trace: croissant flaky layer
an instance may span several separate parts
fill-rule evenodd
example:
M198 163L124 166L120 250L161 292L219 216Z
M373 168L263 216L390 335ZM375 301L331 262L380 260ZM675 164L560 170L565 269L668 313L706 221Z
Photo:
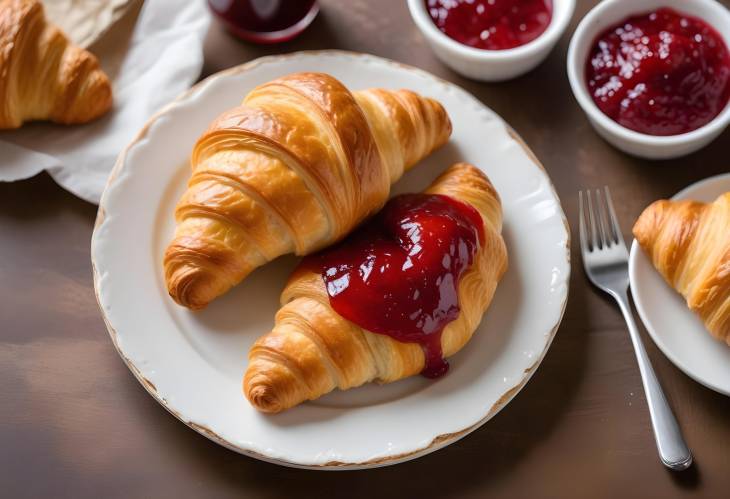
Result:
M98 60L89 52L71 43L58 28L46 20L42 4L36 0L0 0L0 129L18 128L26 121L47 120L63 124L75 124L88 122L104 114L112 106L112 91L109 79L100 68Z
M344 390L372 381L387 383L420 373L426 364L421 345L396 341L389 336L372 333L341 317L330 305L329 297L321 275L300 266L292 275L281 297L282 306L276 316L274 329L253 344L243 383L244 394L255 408L264 412L278 412L308 400L315 399L337 388ZM427 189L427 193L446 195L471 205L480 213L484 224L484 241L479 247L472 264L462 275L458 285L459 316L446 326L440 338L443 356L451 356L463 347L473 334L490 303L499 280L507 268L507 252L501 235L502 213L499 196L485 175L473 165L459 163L450 167Z
M664 279L686 299L689 308L697 313L713 336L730 344L730 191L720 196L713 203L702 203L694 201L656 201L645 209L633 228L634 235L642 248Z
M164 262L169 294L180 304L193 309L201 308L242 280L254 269L283 254L290 253L305 255L339 240L367 216L377 211L388 198L390 187L409 168L447 140L451 132L450 121L443 107L437 102L407 90L394 91L379 89L351 92L335 78L322 73L295 73L259 86L248 94L241 105L224 113L215 120L194 146L191 161L193 173L186 191L176 207L177 226L174 238L167 249Z

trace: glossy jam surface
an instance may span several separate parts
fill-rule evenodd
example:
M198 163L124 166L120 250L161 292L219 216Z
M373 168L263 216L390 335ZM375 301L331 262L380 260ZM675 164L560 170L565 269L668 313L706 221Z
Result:
M243 39L260 43L274 43L286 41L297 35L307 27L318 11L316 0L207 0L210 8L231 32Z
M461 43L472 47L489 50L503 50L523 45L535 39L547 29L552 17L552 0L425 0L427 11L437 27L449 37Z
M696 129L708 123L724 109L730 96L730 56L722 37L704 21L666 8L649 13L631 17L601 33L595 41L586 64L586 82L593 99L602 112L621 125L641 133L664 136L685 133Z
M445 374L449 367L441 352L441 334L445 326L459 315L458 285L461 275L472 263L483 235L482 216L472 207L447 196L423 194L409 194L393 198L378 215L341 243L320 253L307 257L302 264L321 273L329 294L331 306L342 316L368 331L390 336L399 341L421 344L427 362L422 375L432 378Z

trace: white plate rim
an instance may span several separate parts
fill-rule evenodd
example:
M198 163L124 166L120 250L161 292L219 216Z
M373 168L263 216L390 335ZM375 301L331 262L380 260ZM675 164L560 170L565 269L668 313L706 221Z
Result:
M652 314L647 310L640 294L634 294L635 282L639 279L636 275L640 249L637 240L633 239L630 252L629 265L629 274L634 304L645 328L655 344L666 357L678 368L691 379L712 390L730 397L730 388L721 386L699 375L679 356L668 346L654 328L651 319ZM730 173L725 173L702 179L685 187L671 197L671 200L685 199L689 193L708 184L727 179L730 180ZM684 312L692 314L688 307Z
M542 173L556 203L558 214L565 228L564 250L565 254L565 268L559 280L565 291L562 297L557 321L544 333L547 337L543 351L537 356L535 362L524 370L522 378L500 396L481 420L458 431L435 436L429 444L400 454L388 455L365 461L353 462L334 461L323 464L304 464L272 457L238 445L227 440L208 427L188 420L159 393L156 387L126 355L117 340L117 333L105 313L100 292L100 275L95 255L96 236L105 219L107 193L123 169L129 151L137 144L144 140L149 130L160 118L219 78L246 72L262 64L303 56L332 55L367 58L425 76L457 90L473 101L475 105L486 108L484 104L463 88L421 69L396 61L369 54L343 50L328 49L324 50L308 50L261 57L210 75L183 93L152 116L120 154L109 176L100 201L91 241L91 260L95 294L100 311L110 337L120 357L147 392L170 413L187 426L209 439L235 452L264 461L289 467L306 469L329 470L364 469L386 466L411 460L433 452L455 442L477 429L494 416L516 396L529 380L544 358L562 321L566 308L570 289L571 261L571 233L569 224L556 190L546 170L534 153L508 123L499 117L507 132L525 152Z

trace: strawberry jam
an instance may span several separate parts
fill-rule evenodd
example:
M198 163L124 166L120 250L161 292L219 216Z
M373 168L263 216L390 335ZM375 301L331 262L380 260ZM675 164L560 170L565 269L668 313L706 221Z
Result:
M696 129L708 123L724 109L730 96L730 55L722 37L704 21L667 8L662 8L650 13L633 16L606 30L595 40L586 65L586 81L593 100L602 112L621 125L641 133L664 136L685 133Z
M552 0L425 0L427 11L438 28L449 37L463 44L477 48L491 50L503 50L523 45L535 39L547 29L552 17Z
M313 21L319 10L316 0L208 0L208 4L211 10L231 33L244 40L265 44L284 42L293 38L298 35Z
M448 365L441 350L441 333L447 324L457 318L459 313L458 284L463 272L472 264L479 245L484 236L481 216L473 207L447 196L426 194L407 194L392 199L379 214L338 245L306 258L301 264L321 273L333 309L343 317L371 332L390 336L397 341L420 344L425 354L425 367L421 374L431 379L447 373Z

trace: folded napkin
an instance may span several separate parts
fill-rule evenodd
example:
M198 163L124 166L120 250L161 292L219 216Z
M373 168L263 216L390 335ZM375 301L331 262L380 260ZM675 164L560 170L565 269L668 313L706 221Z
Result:
M199 76L203 61L203 40L210 22L210 15L203 0L151 0L144 3L130 40L106 39L115 34L110 32L91 48L113 80L114 107L106 116L86 125L66 126L43 123L32 123L14 131L0 131L0 181L11 181L28 178L46 169L57 183L80 198L96 204L99 200L107 178L120 151L128 144L150 116L190 86Z

